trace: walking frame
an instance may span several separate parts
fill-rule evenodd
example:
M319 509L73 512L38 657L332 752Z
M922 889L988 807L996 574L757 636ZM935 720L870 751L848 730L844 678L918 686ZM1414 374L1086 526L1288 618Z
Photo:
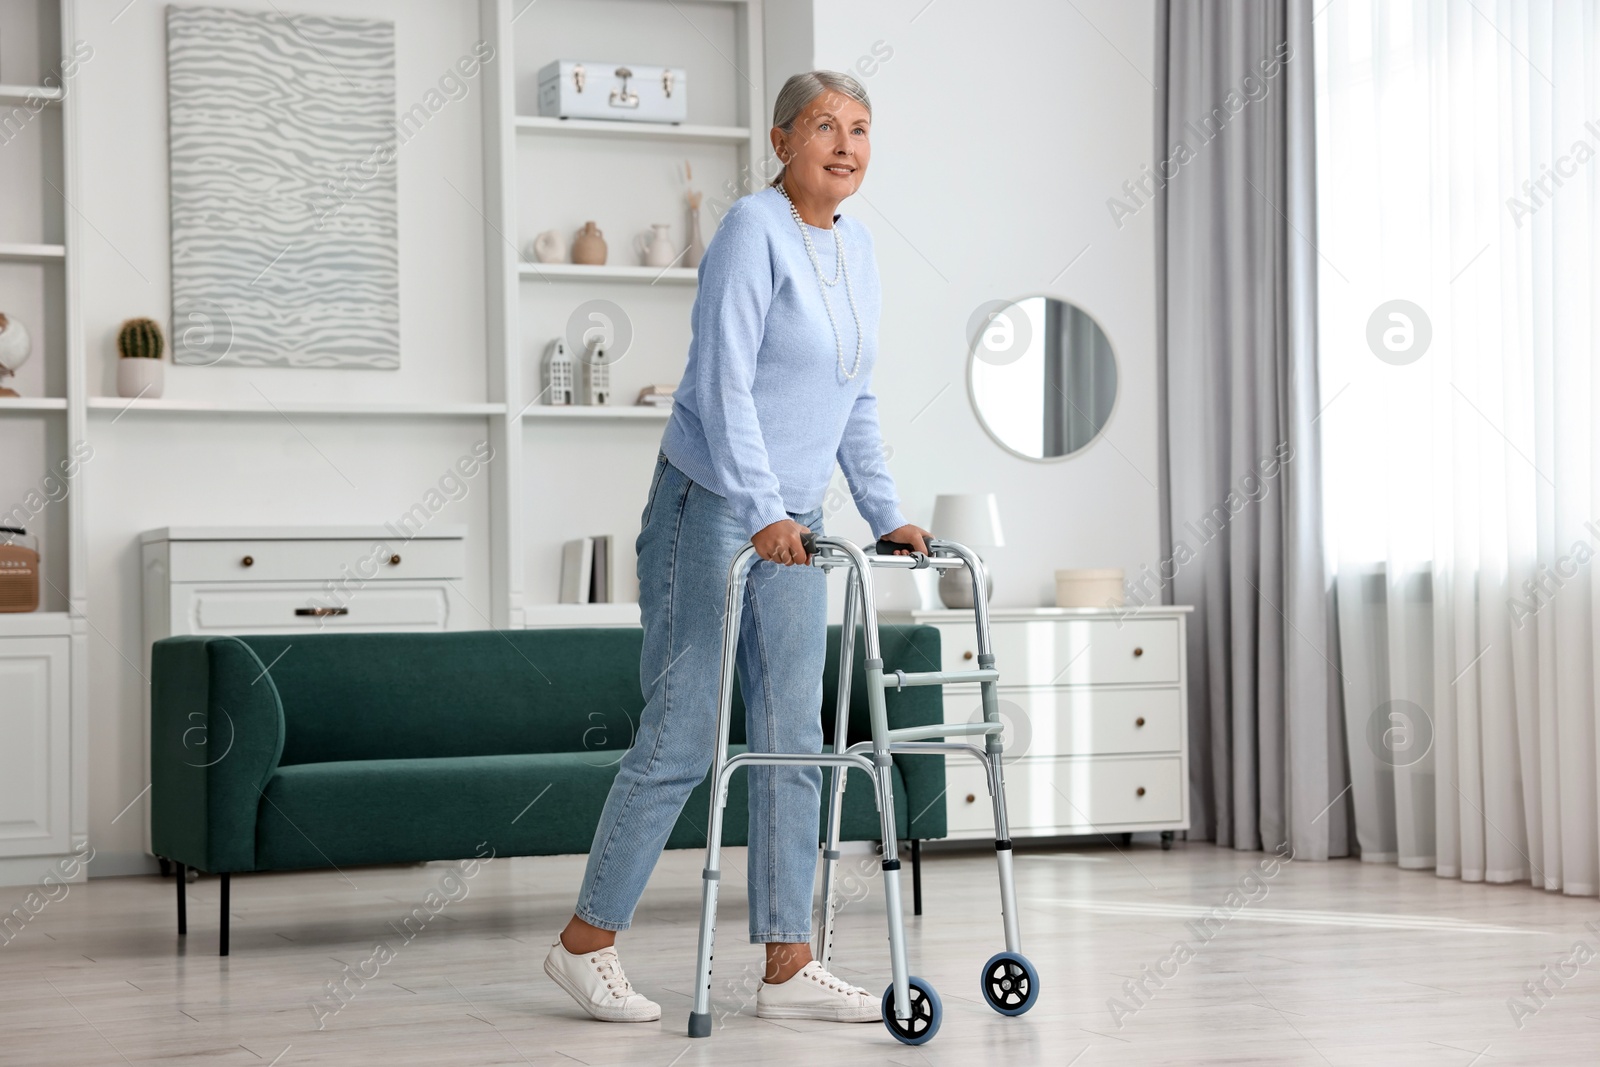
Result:
M826 969L832 956L835 914L834 883L847 768L856 766L871 778L881 826L881 866L884 883L892 980L882 999L884 1024L899 1041L918 1045L934 1037L942 1017L942 1003L930 983L908 974L899 882L900 867L891 772L894 754L968 753L983 764L991 798L1005 949L986 962L979 979L987 1002L1003 1015L1021 1015L1037 1001L1038 979L1034 967L1021 953L1004 788L997 671L991 646L984 565L973 551L954 541L926 538L929 553L892 554L912 546L880 539L869 554L848 539L806 532L802 540L812 566L847 569L832 750L819 753L728 753L736 656L748 572L759 558L752 543L744 545L729 566L707 847L696 975L688 1037L708 1037L711 1031L710 977L718 896L723 813L731 774L741 765L813 765L830 768L822 882L822 919L813 954ZM946 570L965 566L971 579L978 648L976 670L886 671L882 660L871 572L872 567ZM976 682L981 686L983 722L939 723L891 729L886 722L885 688ZM871 738L848 745L847 733L856 625L862 626Z

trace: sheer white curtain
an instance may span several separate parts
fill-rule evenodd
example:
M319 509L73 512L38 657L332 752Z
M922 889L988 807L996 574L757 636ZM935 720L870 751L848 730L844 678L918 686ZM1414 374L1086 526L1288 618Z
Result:
M1600 621L1600 506L1596 298L1600 293L1600 3L1590 0L1335 0L1316 19L1319 301L1328 546L1337 562L1341 655L1357 836L1364 857L1469 880L1518 881L1582 896L1600 890L1595 668Z

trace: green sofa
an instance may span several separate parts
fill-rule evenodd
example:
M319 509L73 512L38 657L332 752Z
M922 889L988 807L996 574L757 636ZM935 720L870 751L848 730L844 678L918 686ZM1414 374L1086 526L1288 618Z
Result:
M599 627L438 633L319 633L282 636L174 637L154 642L152 660L151 789L152 847L165 866L177 864L179 934L186 934L185 867L222 876L220 952L227 955L229 874L240 872L462 859L483 855L518 856L587 853L609 787L642 709L639 672L642 629ZM946 834L942 755L894 756L893 779L897 836L912 843L914 891L920 912L920 841ZM927 625L880 626L884 664L919 670L940 664L939 631ZM852 768L842 818L843 840L876 840L881 836L869 780ZM890 727L942 722L940 688L918 687L885 692ZM669 848L705 847L710 775L691 796L667 843ZM747 830L746 771L741 767L731 779L722 844L743 846ZM869 737L863 643L858 632L850 704L850 741ZM823 688L824 736L831 745L840 627L831 625ZM736 685L730 751L744 751L744 705Z

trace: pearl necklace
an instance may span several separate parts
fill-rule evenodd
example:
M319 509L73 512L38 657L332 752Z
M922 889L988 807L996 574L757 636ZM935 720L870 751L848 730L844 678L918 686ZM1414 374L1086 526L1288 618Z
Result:
M800 232L819 283L819 287L835 338L838 367L847 380L853 380L859 370L862 352L862 329L848 274L847 263L837 225L832 227L836 252L836 270L834 279L829 281L823 277L818 256L806 225L800 215L781 180L777 186L788 202L791 214ZM848 301L856 328L856 347L854 365L850 370L846 370L843 361L842 339L827 294L827 287L838 283L841 277L844 282Z

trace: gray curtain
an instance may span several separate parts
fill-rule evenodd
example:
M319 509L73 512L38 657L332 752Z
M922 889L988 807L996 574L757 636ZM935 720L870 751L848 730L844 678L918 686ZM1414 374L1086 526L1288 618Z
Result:
M1164 600L1194 606L1188 633L1192 833L1238 849L1293 847L1297 858L1320 859L1349 854L1348 774L1341 711L1331 569L1324 555L1317 419L1322 406L1318 387L1311 0L1158 0L1156 165L1151 176L1157 213L1158 339L1163 411Z

